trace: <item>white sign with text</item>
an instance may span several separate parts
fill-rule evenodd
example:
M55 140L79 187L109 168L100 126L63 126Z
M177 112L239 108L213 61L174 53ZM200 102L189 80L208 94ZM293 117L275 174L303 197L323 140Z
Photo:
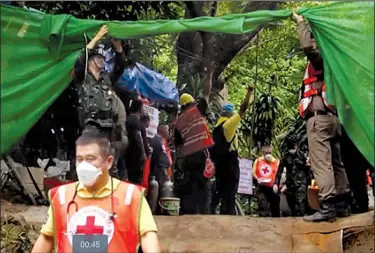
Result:
M238 188L238 193L243 194L252 195L253 193L253 188L252 190L253 185L252 180L252 168L253 162L252 160L239 158L239 164L240 174Z
M147 113L149 115L150 119L150 124L148 128L146 129L146 133L148 138L152 138L157 134L157 130L159 123L159 112L156 108L146 105L143 106L145 113Z

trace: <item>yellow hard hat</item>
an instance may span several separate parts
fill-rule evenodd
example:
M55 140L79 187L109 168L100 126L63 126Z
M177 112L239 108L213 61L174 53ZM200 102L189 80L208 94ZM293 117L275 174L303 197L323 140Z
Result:
M180 105L185 105L189 103L191 103L195 101L193 97L189 94L187 93L185 93L181 95L180 98Z

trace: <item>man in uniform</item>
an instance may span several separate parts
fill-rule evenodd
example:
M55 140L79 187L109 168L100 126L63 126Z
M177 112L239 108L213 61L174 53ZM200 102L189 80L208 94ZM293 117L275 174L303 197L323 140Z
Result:
M350 205L350 188L345 169L341 160L340 149L341 126L337 117L335 107L327 102L326 95L326 87L324 81L324 66L320 51L312 34L309 30L304 21L303 17L293 12L294 18L298 24L298 28L300 43L303 50L309 61L307 67L301 91L301 96L299 104L299 111L302 118L306 120L308 144L309 148L309 156L311 160L311 166L314 177L320 189L319 191L320 207L319 211L312 215L303 217L303 219L310 222L335 221L337 216L342 217L346 217L351 214Z
M115 49L115 65L113 71L109 73L105 71L105 54L103 48L97 45L100 40L107 34L107 27L105 24L86 47L86 50L81 53L76 63L75 69L73 73L73 82L78 86L79 102L79 114L80 124L83 131L98 131L106 134L109 140L113 143L116 160L114 164L114 174L117 174L116 169L117 162L119 158L123 158L126 149L128 145L128 140L125 125L126 117L124 105L114 91L114 86L123 73L125 65L125 54L120 40L112 40L112 44ZM119 168L121 171L125 170L125 167Z
M253 90L253 86L249 86L243 102L240 107L239 113L234 113L234 106L231 104L227 104L223 106L221 114L213 131L213 139L215 144L210 153L216 168L216 192L212 200L212 213L214 213L219 202L221 201L221 209L220 213L223 214L235 215L235 202L239 179L238 141L238 137L237 130L241 120L245 113L248 106L250 97Z
M252 171L253 178L257 180L257 184L256 195L258 199L259 217L269 217L271 214L271 217L280 217L280 198L278 194L273 191L273 187L275 179L279 164L279 160L272 156L272 147L268 146L264 146L262 149L263 155L255 160Z
M49 192L50 206L48 212L48 217L33 248L32 253L73 252L126 252L133 253L137 252L140 244L144 253L159 253L160 249L156 226L149 206L144 196L144 189L129 183L123 182L108 175L114 159L110 151L110 143L107 138L96 131L92 132L88 131L76 140L76 168L79 181L53 188Z
M286 188L286 196L289 207L291 211L291 216L303 216L305 213L305 208L307 200L307 190L308 184L309 168L306 164L307 157L305 155L302 151L298 150L296 142L289 140L287 142L288 153L284 155L284 156L280 163L273 188L274 193L278 193L278 189L280 184L281 176L285 167L286 167L286 180L285 184Z

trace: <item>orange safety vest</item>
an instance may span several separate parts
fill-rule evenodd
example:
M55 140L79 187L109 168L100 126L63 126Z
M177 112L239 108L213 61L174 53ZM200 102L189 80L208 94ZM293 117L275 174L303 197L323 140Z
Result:
M75 204L71 204L68 211L68 206L73 199L76 189L76 183L73 183L53 188L49 192L49 196L52 209L55 228L55 250L59 253L63 253L72 252L73 234L83 234L88 235L99 234L108 236L108 252L125 252L134 253L138 251L140 241L139 228L139 218L143 193L138 186L124 182L120 182L118 186L113 192L113 210L111 207L111 195L103 198L81 198L77 195L73 200L77 205L77 211ZM116 213L116 217L111 219L109 215L112 210Z
M367 183L368 181L369 186L372 186L373 182L372 184L372 178L370 176L370 171L371 170L367 169L366 173L367 179Z
M336 113L335 107L327 102L326 95L326 86L324 82L323 81L321 89L317 89L312 87L313 82L318 82L318 75L322 74L322 71L316 71L313 67L313 65L309 62L306 69L304 78L303 83L304 91L301 95L301 98L299 104L299 112L300 116L304 119L306 115L305 114L306 111L312 101L312 97L317 95L321 96L322 100L325 105L332 113Z
M255 161L256 163L256 169L255 173L257 178L261 180L265 180L267 182L261 182L260 184L268 187L272 187L274 184L275 179L278 169L279 164L279 160L278 159L274 159L274 161L270 162L266 161L262 156Z
M199 151L201 151L214 145L214 141L213 140L205 119L200 112L196 106L192 106L186 109L176 120L175 126L181 135L183 140L182 151L183 156L187 156Z
M172 165L173 163L170 150L168 143L166 139L162 138L162 143L166 154L169 162L169 168L167 169L167 173L169 177L170 179L172 175Z
M143 170L143 175L141 187L143 187L147 190L145 191L148 192L149 186L149 179L150 171L151 159L150 157L146 159Z

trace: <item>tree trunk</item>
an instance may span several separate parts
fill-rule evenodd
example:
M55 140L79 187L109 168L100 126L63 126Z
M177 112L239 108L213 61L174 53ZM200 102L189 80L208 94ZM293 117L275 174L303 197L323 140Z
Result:
M217 80L220 75L226 67L240 50L249 43L252 38L263 28L260 26L254 31L243 35L223 34L216 34L205 32L194 32L180 33L176 46L177 59L178 63L178 73L177 84L179 88L184 84L188 83L188 78L199 73L202 78L205 74L204 66L210 62L214 62L216 66L213 77L213 89L220 92L224 86L225 80ZM217 2L212 3L211 8L206 13L203 7L205 2L196 1L192 2L184 2L185 6L185 18L188 19L203 16L215 16L218 5ZM277 6L278 2L267 1L269 2L250 2L245 8L245 12L260 10L274 10Z

